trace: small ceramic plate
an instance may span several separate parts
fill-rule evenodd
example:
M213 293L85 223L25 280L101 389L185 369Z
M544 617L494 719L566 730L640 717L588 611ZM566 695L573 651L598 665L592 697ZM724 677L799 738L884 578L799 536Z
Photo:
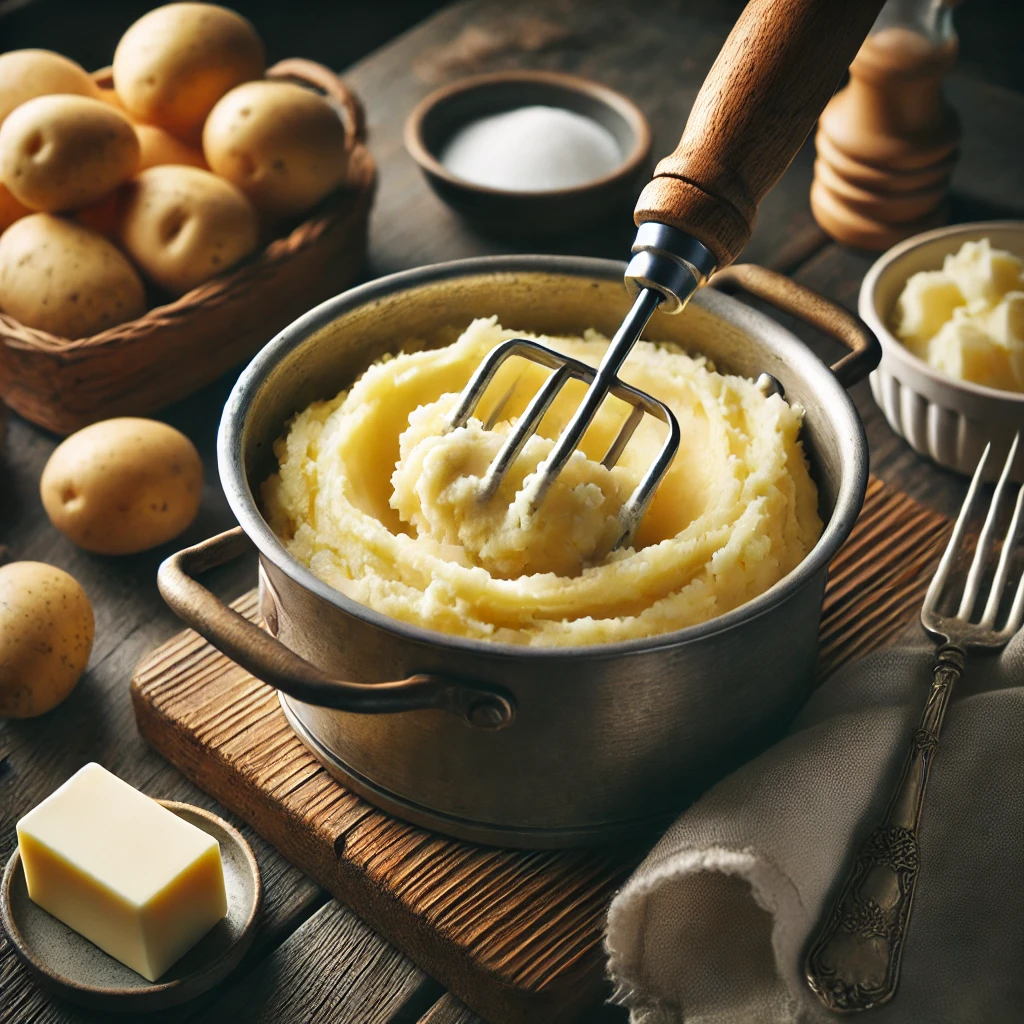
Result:
M261 882L256 858L244 838L222 819L201 808L180 802L159 801L162 805L218 840L223 864L228 907L227 915L155 984L114 959L31 901L17 849L9 860L0 885L0 922L14 951L42 988L76 1003L110 1012L154 1011L181 1004L218 984L240 961L251 944L262 898Z

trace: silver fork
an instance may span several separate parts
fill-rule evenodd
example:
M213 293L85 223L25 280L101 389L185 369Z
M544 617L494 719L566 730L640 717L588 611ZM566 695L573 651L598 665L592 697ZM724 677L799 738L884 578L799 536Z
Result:
M870 1009L888 1002L896 989L919 867L918 833L925 791L944 716L954 687L962 675L967 649L997 650L1005 646L1024 622L1024 579L1020 580L1005 622L997 629L996 622L1009 574L1024 502L1024 487L1020 488L989 593L979 619L974 622L974 610L991 551L1000 506L1019 443L1019 433L1014 439L992 497L956 613L950 617L939 613L940 599L967 530L968 519L991 447L987 446L978 465L948 543L927 592L921 614L922 625L929 634L941 640L934 667L933 680L919 726L915 731L901 776L884 817L858 851L853 867L805 960L805 976L810 987L830 1010L847 1013Z

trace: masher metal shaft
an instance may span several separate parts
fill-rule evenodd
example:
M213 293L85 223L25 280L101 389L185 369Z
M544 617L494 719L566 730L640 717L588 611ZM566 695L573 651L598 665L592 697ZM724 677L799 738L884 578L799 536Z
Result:
M618 372L663 297L651 288L643 288L638 294L629 312L618 329L598 367L594 378L572 418L560 434L553 449L526 483L525 494L530 510L536 511L555 479L576 448L618 378Z

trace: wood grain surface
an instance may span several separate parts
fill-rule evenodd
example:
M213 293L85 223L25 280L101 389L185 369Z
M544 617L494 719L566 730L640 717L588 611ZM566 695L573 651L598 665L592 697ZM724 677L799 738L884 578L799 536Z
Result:
M540 250L624 259L634 231L629 211L584 233L543 243L511 245L473 232L431 193L401 143L403 119L430 90L467 74L501 68L532 67L580 73L623 91L639 104L653 126L656 155L671 153L705 76L744 0L667 0L638 11L609 0L477 0L452 5L347 70L344 76L367 103L371 150L381 170L380 188L370 227L368 277L466 256ZM240 823L149 748L136 731L127 687L137 660L181 629L156 592L155 569L166 554L235 525L216 479L215 436L221 408L239 369L160 416L194 440L204 460L206 480L200 516L184 536L158 550L127 558L100 558L78 550L49 526L38 497L38 476L58 440L12 415L0 458L0 542L15 559L36 559L63 567L83 584L96 609L97 640L90 668L71 697L55 711L35 721L0 721L0 858L6 859L15 844L14 822L88 760L97 760L149 794L202 804ZM960 161L951 186L956 220L1024 215L1021 163L1024 154L1024 96L986 81L986 74L1007 77L988 57L951 77L947 91L965 126ZM744 258L780 269L853 309L861 279L874 257L832 245L813 222L808 203L814 154L808 142L763 203ZM246 827L260 862L267 894L260 936L241 969L208 997L214 1002L255 982L267 958L326 904L328 894ZM886 425L865 384L852 392L868 431L874 474L936 511L950 515L963 497L963 480L920 459ZM51 1000L35 988L0 937L0 1023L74 1022L98 1019L70 1005ZM312 974L333 949L344 933L333 931L289 947L290 969ZM254 566L240 561L203 578L225 600L235 599L255 584ZM334 1014L349 1004L335 994L352 991L347 961L341 973L324 977L321 993ZM286 48L331 63L332 40L310 24L311 47ZM457 1000L443 997L430 1024L466 1024ZM394 1010L394 1021L409 1024L428 1011L417 988L409 1004ZM796 324L795 331L825 357L835 357L833 344ZM385 939L377 937L361 947L376 965L387 964ZM305 1024L308 1019L287 1003L275 1004L280 1024ZM979 1L958 12L964 23L984 6ZM176 1019L204 1013L202 1000ZM352 41L339 42L337 67ZM18 45L55 45L46 37ZM993 37L1003 31L992 18Z
M439 991L407 958L385 944L349 909L333 901L322 907L261 962L260 968L244 986L237 985L201 1013L189 1018L197 1023L244 1022L248 1024L276 1024L283 1019L332 1022L336 1024L387 1024L414 1000L426 1009ZM315 959L306 955L310 949L318 949L321 955Z
M598 1004L605 993L601 942L606 907L612 895L653 842L654 835L641 836L627 847L544 853L501 850L454 841L402 822L372 807L330 777L290 730L274 691L232 663L192 631L184 631L140 662L131 689L140 733L189 778L244 819L297 866L346 903L467 1004L498 1024L570 1022ZM948 521L873 479L857 526L832 563L821 632L823 673L872 650L903 630L916 614L928 582L928 569L944 538ZM257 598L253 591L234 605L248 619L258 618Z
M479 1018L461 1002L450 994L446 994L439 999L421 1019L420 1024L476 1024Z

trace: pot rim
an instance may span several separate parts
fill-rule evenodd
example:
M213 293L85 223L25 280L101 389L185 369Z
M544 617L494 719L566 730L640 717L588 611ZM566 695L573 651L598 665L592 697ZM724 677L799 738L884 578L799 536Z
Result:
M716 314L738 306L772 337L773 346L786 364L808 361L812 386L835 392L829 408L840 437L840 472L833 511L813 549L794 569L759 596L718 617L674 631L621 641L573 646L531 646L457 636L399 620L352 599L327 584L289 553L260 513L245 471L241 448L248 412L273 367L312 335L348 311L397 292L456 277L506 273L535 273L593 278L606 281L621 280L626 267L624 262L602 258L546 255L470 257L397 272L347 290L317 306L290 324L261 349L239 376L225 404L218 430L217 452L220 480L231 510L261 554L296 583L334 607L409 642L495 659L600 659L677 647L733 628L761 616L815 580L849 534L860 510L869 476L866 432L850 397L826 365L788 329L761 312L709 287L700 290L690 300Z

